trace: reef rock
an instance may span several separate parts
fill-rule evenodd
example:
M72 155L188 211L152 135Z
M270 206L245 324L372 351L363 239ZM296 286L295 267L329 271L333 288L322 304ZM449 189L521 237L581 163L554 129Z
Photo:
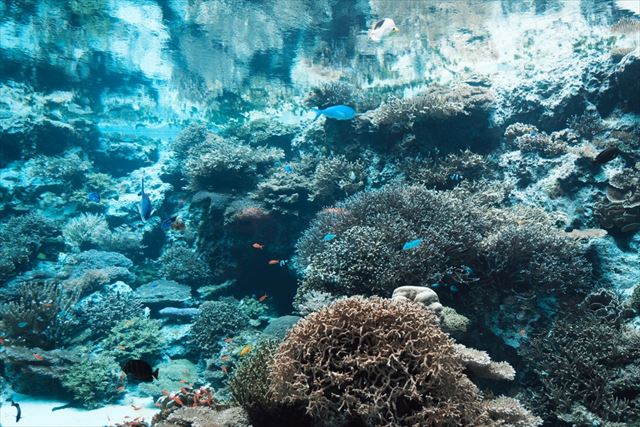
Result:
M190 287L171 280L160 279L145 284L134 290L143 303L153 306L165 306L177 303L186 303L191 297L191 289Z

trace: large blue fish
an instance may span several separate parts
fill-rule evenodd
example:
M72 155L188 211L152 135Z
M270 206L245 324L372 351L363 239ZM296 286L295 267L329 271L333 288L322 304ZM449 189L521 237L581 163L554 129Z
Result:
M141 186L141 190L137 195L141 196L138 208L142 221L146 221L152 216L154 212L150 199L148 195L144 190L144 177L142 177Z
M356 111L352 108L344 105L337 105L335 106L331 106L323 110L317 109L312 110L316 115L314 119L315 120L321 115L334 119L339 120L349 120L353 119L356 115Z
M422 239L415 239L404 244L402 249L405 250L410 250L416 248L422 244Z

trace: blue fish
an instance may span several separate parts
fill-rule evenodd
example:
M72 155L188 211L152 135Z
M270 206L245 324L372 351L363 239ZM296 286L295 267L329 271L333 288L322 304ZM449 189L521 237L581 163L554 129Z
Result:
M176 216L172 216L162 221L161 226L162 229L166 231L167 230L169 230L178 217Z
M95 192L89 192L87 196L89 200L93 202L98 203L101 201L101 197L99 193Z
M464 271L467 275L473 275L474 273L473 269L470 266L464 265L462 267Z
M291 165L287 165L283 166L283 169L285 173L289 174L293 172L293 169Z
M138 208L142 221L146 221L152 216L154 212L150 199L148 195L144 190L144 177L142 177L141 184L141 191L137 194L141 197Z
M416 248L422 244L422 239L415 239L404 244L402 249L404 250L408 250Z
M28 326L28 322L23 321L21 322L20 322L16 325L20 328L24 328Z
M433 288L437 288L441 286L441 284L439 283L433 283L435 284L431 284L430 287Z
M462 180L463 180L463 176L460 174L456 172L456 173L451 174L449 177L450 180L454 182L458 182Z
M336 236L336 235L331 233L327 233L323 238L323 240L328 242L329 241L333 240Z
M459 288L455 285L451 285L449 288L451 292L455 292L454 293L459 291Z
M344 105L338 105L334 106L331 106L323 110L317 109L311 109L316 115L314 121L321 115L325 115L326 117L338 120L349 120L353 119L356 115L356 111L352 108Z

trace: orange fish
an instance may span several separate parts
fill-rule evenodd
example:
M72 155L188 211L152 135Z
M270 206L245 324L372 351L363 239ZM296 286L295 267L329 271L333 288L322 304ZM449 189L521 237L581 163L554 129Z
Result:
M171 225L171 229L178 231L184 231L186 228L186 226L184 222L179 218L177 218Z
M251 350L251 346L249 345L247 345L243 347L239 353L239 357L240 355L241 357L247 355Z
M259 302L263 302L268 298L268 294L265 293L265 294L261 296L258 298Z
M44 357L36 353L33 353L33 355L35 359L40 361L44 360Z
M280 262L280 260L272 259L273 260L269 260L268 263L270 265L278 265Z
M253 248L261 250L264 248L264 245L259 243L253 243L252 246Z
M226 375L228 375L228 370L226 366L224 365L221 366L221 371Z
M180 389L182 393L186 395L187 393L188 395L188 392L186 388L185 387L181 387L181 389Z
M124 351L126 349L124 345L120 345L116 348L119 350Z
M184 379L182 379L178 382L183 383L188 383L188 380Z
M223 355L221 358L222 361L226 361L229 360L229 356L227 355Z
M168 390L164 389L161 392L161 394L165 396L169 396L170 394L170 392Z
M117 392L120 392L126 389L125 388L124 386L120 386L117 388L116 389Z
M184 406L184 404L180 398L176 396L174 396L170 398L180 406Z
M53 304L51 303L43 303L43 305L42 303L43 307L48 308L52 308L53 306Z
M229 337L228 337L224 339L224 342L227 343L231 343L233 340L233 338Z

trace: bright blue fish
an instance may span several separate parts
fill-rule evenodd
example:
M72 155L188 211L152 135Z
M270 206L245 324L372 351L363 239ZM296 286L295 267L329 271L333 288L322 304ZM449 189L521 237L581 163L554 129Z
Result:
M401 249L405 250L408 250L416 248L422 244L422 239L415 239L404 244L403 248Z
M323 237L324 242L325 241L329 241L333 240L336 236L335 234L329 233Z
M293 169L291 165L285 165L283 168L284 172L288 174L292 173L293 171Z
M326 117L338 120L349 120L353 119L356 115L356 111L352 108L344 105L338 105L334 106L331 106L323 110L317 109L312 110L316 115L314 119L315 120L321 115L325 115Z
M458 182L462 180L463 180L463 176L460 174L456 172L457 173L454 173L449 176L450 180L454 182Z
M433 288L437 288L441 286L441 284L439 283L433 283L435 284L431 284L430 287Z
M141 197L138 208L142 221L146 221L152 216L154 212L150 199L148 195L144 190L144 177L142 177L141 184L141 191L137 194Z
M22 321L24 322L20 322L16 325L20 328L26 328L24 327L28 326L28 322Z
M89 192L87 196L90 201L98 203L101 201L101 197L99 193L95 192Z

